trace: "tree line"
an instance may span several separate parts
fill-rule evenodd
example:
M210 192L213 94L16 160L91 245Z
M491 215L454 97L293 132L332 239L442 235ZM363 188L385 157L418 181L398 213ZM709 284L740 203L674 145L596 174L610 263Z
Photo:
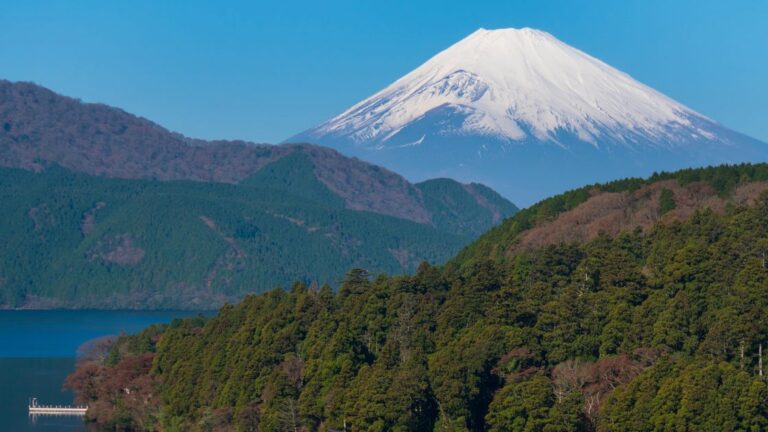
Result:
M350 270L337 292L326 286L296 284L289 289L248 296L240 304L224 306L214 318L181 320L118 339L107 354L85 362L66 383L89 408L88 419L101 427L118 430L289 431L615 431L694 430L757 431L768 428L768 389L762 370L762 352L768 342L768 264L768 195L749 207L729 207L723 215L704 209L685 221L661 224L648 232L637 230L611 237L602 235L586 243L556 245L498 258L473 257L441 267L422 264L413 276L370 275L363 269Z

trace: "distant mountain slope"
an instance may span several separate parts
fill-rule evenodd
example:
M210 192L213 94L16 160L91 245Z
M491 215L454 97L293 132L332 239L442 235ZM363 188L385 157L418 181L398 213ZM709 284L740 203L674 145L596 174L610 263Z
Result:
M379 214L346 209L342 201L314 179L311 185L299 179L302 191L313 190L317 201L276 187L272 178L260 178L261 171L240 185L194 182L109 179L74 173L56 166L39 173L13 169L0 169L0 238L0 307L209 308L237 300L245 293L262 291L279 286L286 287L297 280L335 285L350 267L365 267L374 272L411 273L421 261L443 262L471 238L415 222Z
M424 194L426 207L432 215L432 220L434 225L450 232L463 233L468 233L474 238L485 232L488 227L498 224L507 216L515 214L519 209L490 188L477 183L463 184L445 178L429 180L415 185Z
M0 80L0 166L38 170L52 162L74 171L110 177L140 179L210 181L229 183L238 183L276 160L295 153L305 154L311 164L305 167L350 209L370 211L423 223L431 223L432 216L420 191L399 175L376 166L343 156L331 149L309 145L278 145L256 144L239 141L206 141L191 139L169 131L147 120L103 104L87 104L30 83L14 83Z
M415 181L433 177L449 177L465 181L480 181L523 205L580 185L630 176L646 176L656 171L725 163L768 161L768 145L728 129L545 32L527 29L478 30L380 91L324 123L288 139L286 142L311 142L331 147L394 170Z
M697 210L709 209L721 214L730 207L752 204L763 192L768 191L768 164L743 164L731 166L720 166L659 173L646 179L632 178L587 186L548 198L518 213L484 234L458 254L453 261L460 264L492 257L502 260L522 250L539 249L546 246L589 241L601 234L616 235L622 232L637 230L646 231L654 228L659 223L669 223L688 219Z
M335 284L349 267L364 267L374 272L404 273L413 271L422 260L440 264L482 232L517 211L514 205L480 184L465 185L444 179L415 186L391 171L344 156L331 149L310 145L260 145L241 142L203 142L174 134L146 120L103 105L81 103L32 84L0 82L0 235L0 307L212 307L240 298L243 294L287 285L296 280Z

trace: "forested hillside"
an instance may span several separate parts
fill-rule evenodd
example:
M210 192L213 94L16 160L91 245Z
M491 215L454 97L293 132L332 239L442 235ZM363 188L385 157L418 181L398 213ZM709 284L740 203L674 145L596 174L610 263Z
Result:
M31 83L0 81L0 195L4 199L0 214L0 307L211 308L240 299L242 295L288 285L297 280L337 285L348 268L361 266L376 272L397 273L412 272L421 260L442 263L483 232L518 210L513 204L485 186L439 179L413 185L397 174L328 149L307 144L272 145L235 141L202 141L174 133L146 119L103 104L83 103Z
M333 192L348 209L368 211L426 224L433 223L433 211L441 213L436 219L445 219L441 209L426 208L435 202L423 194L421 189L396 173L354 158L348 158L331 149L307 144L276 145L258 144L242 141L208 141L191 138L170 131L151 121L103 104L85 103L31 83L0 80L0 167L40 171L51 165L58 165L72 171L113 178L165 180L186 180L235 184L244 181L262 169L286 157L301 158L305 177ZM486 208L490 216L484 214L469 227L459 226L459 235L470 234L473 238L491 226L484 222L491 218L493 225L511 213L506 208L516 208L494 192L490 195L471 185L465 185L466 193L477 198L471 203L470 212L477 207ZM306 197L310 191L296 190L302 184L293 184L290 193Z
M89 403L88 420L107 429L187 430L510 431L759 431L768 428L768 392L761 353L768 343L768 263L768 195L737 195L766 174L766 166L739 166L661 175L651 180L616 183L556 197L517 215L443 268L422 264L414 276L373 276L361 269L350 270L338 291L296 283L290 291L275 290L223 308L215 318L185 320L151 328L138 335L121 337L114 345L94 344L67 383L82 403ZM604 193L633 193L660 180L669 181L652 199L658 219L651 224L585 234L583 239L517 247L526 231L553 221ZM695 184L717 193L685 216L684 212L666 218L687 205L672 189ZM489 259L480 251L494 251Z
M493 221L494 213L481 204L467 205L470 186L446 181L455 191L432 198L431 191L420 192L437 216L433 225L365 211L348 209L343 198L335 194L314 176L310 159L299 152L274 161L239 184L115 179L78 174L56 166L39 173L13 169L0 169L0 275L0 307L194 308L207 309L238 300L245 294L291 285L292 281L337 285L350 267L366 267L374 271L398 274L413 272L420 261L442 263ZM462 211L434 202L447 197L464 205ZM463 211L472 216L488 215L471 222Z
M768 164L739 164L657 173L646 179L630 178L603 184L590 185L548 198L524 210L488 231L458 254L453 261L459 263L488 256L500 259L513 255L516 250L527 249L566 242L591 240L600 233L615 235L621 232L638 228L646 232L660 222L680 221L689 218L697 209L708 208L721 213L730 206L748 204L768 188Z

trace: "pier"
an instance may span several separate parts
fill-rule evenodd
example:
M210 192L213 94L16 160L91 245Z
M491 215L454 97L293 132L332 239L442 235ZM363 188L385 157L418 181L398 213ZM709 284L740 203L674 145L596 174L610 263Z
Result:
M41 415L71 415L84 416L88 408L87 406L78 406L56 405L39 405L36 398L31 398L30 402L28 406L29 414L34 416Z

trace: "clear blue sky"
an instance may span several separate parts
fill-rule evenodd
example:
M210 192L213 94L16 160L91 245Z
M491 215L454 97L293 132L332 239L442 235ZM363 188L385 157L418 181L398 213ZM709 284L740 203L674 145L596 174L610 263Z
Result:
M698 111L734 129L768 142L768 1L752 0L488 1L330 1L76 1L0 0L0 78L35 82L83 100L108 103L153 120L170 129L198 138L239 138L262 142L277 142L330 117L381 88L477 28L532 27L548 31L560 39L599 58Z

